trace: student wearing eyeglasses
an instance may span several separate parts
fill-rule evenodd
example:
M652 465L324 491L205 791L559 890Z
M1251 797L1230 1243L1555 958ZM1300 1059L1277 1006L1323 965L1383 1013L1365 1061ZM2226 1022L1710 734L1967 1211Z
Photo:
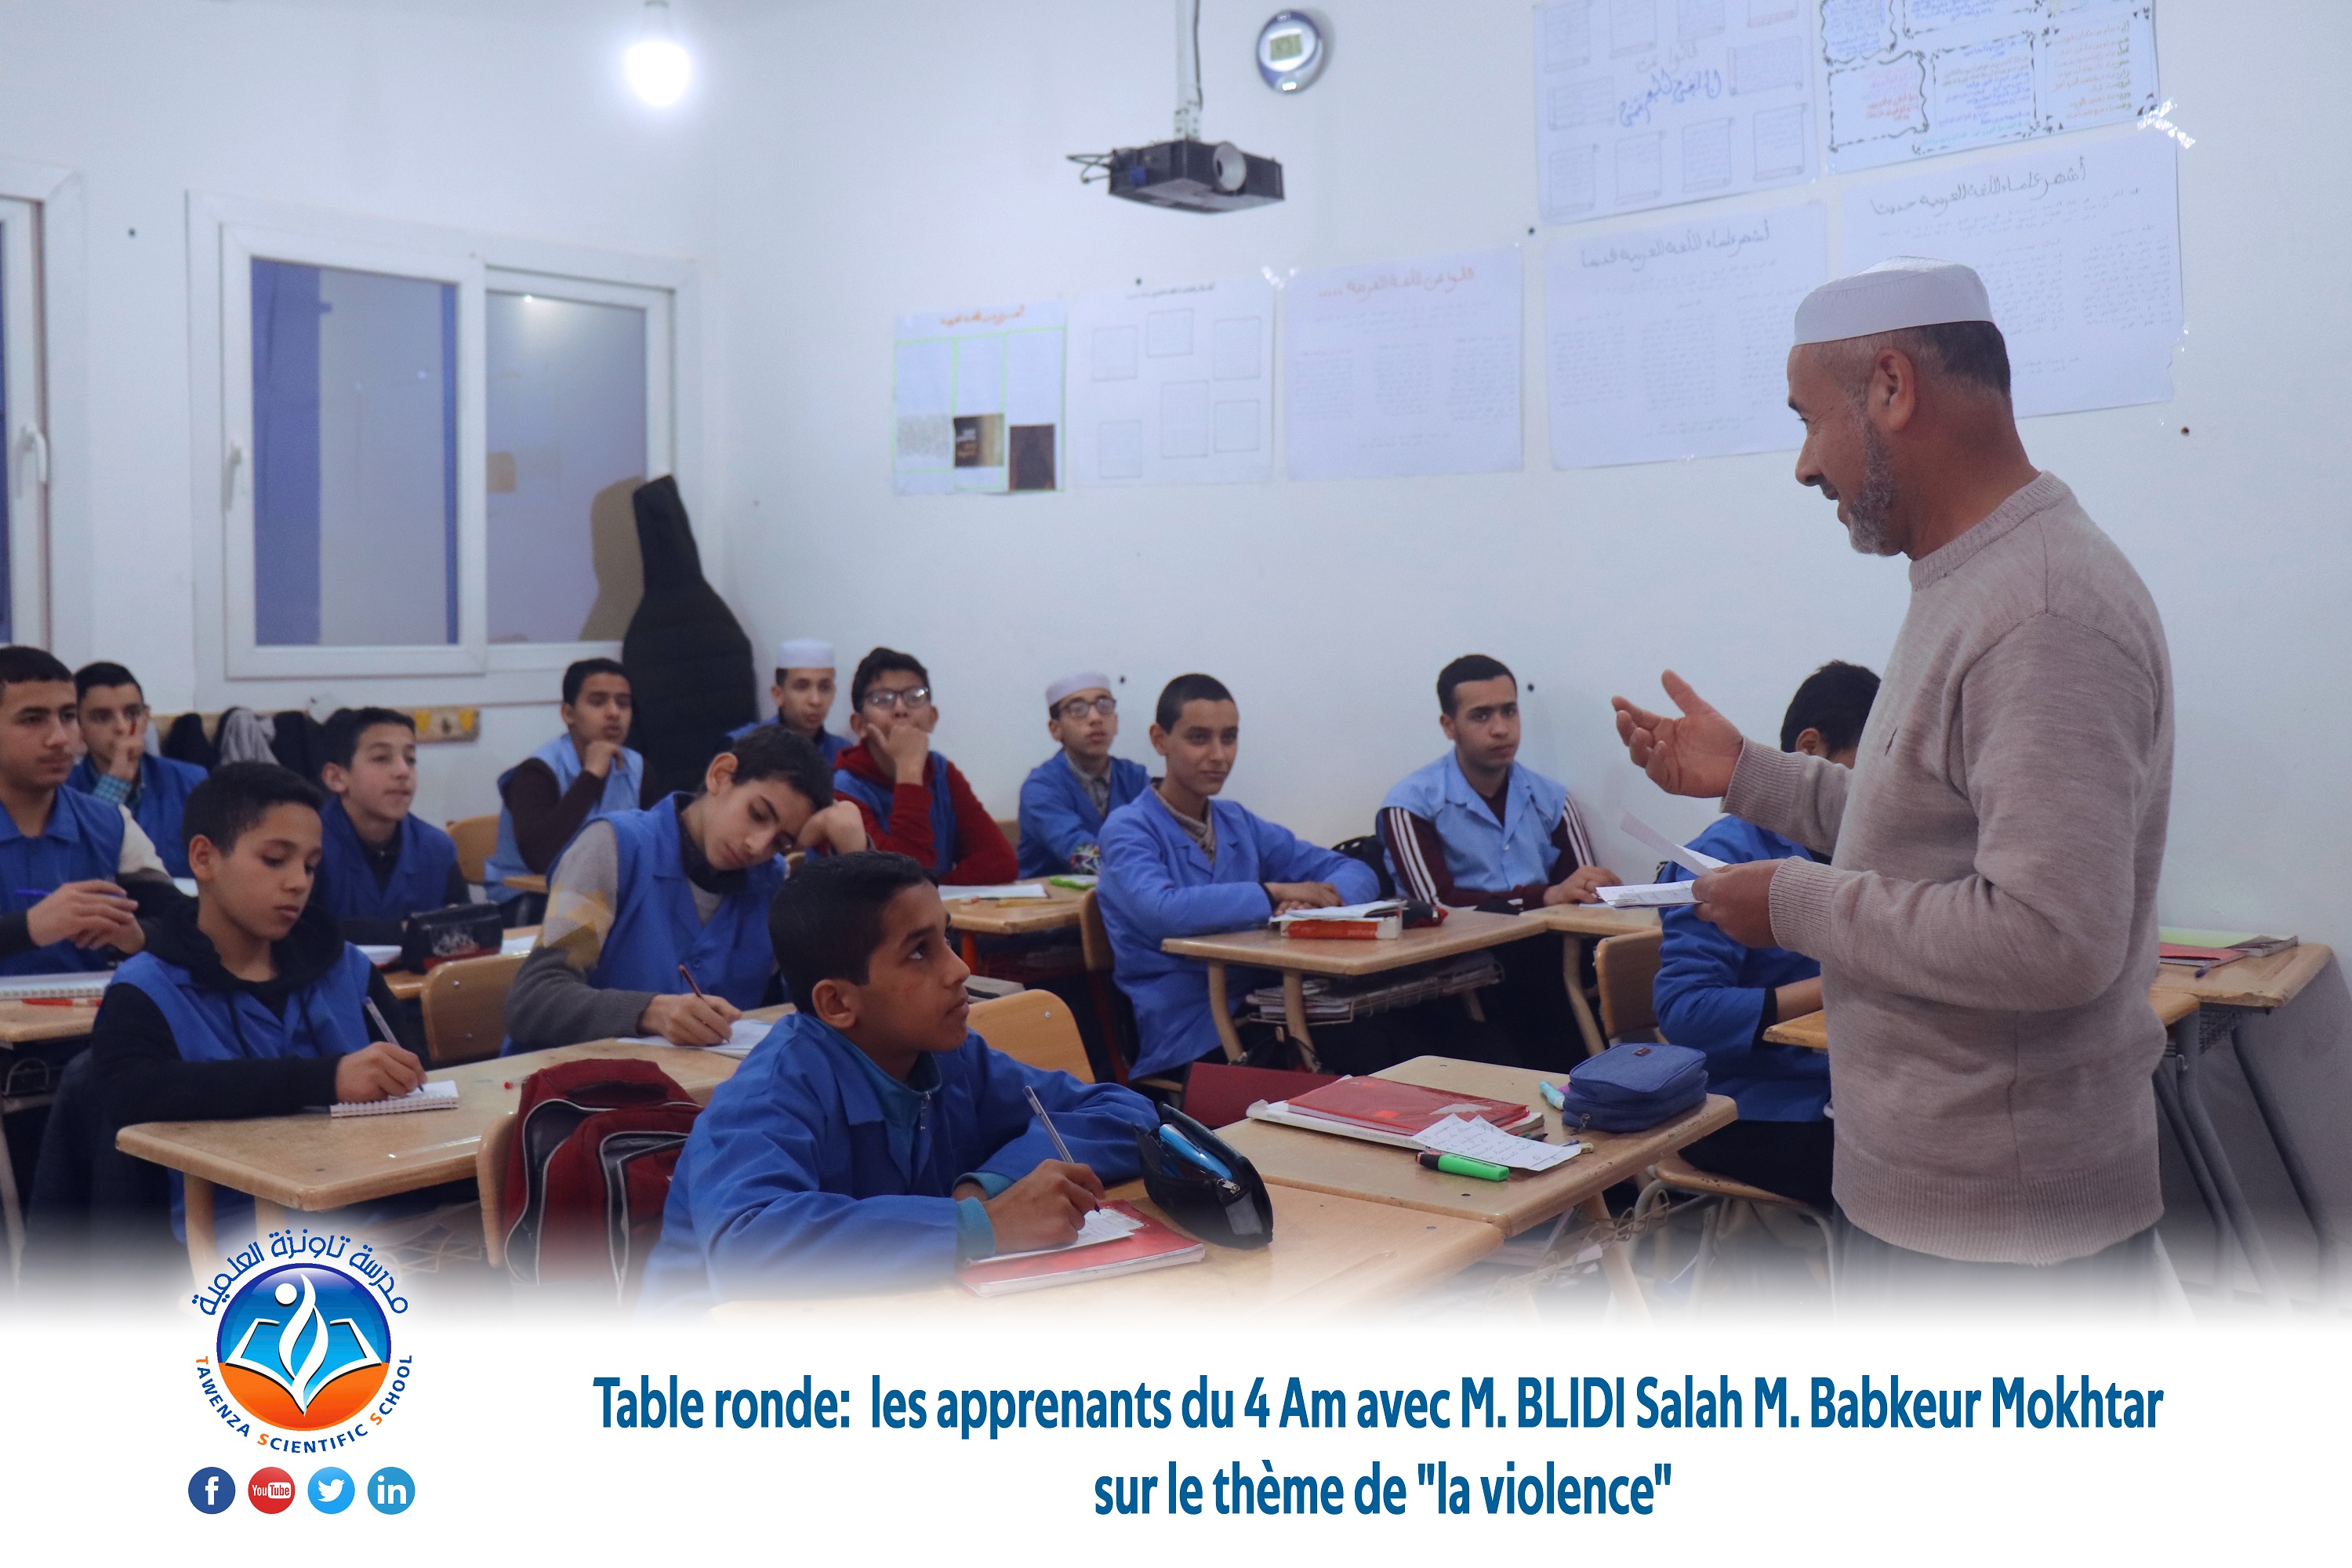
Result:
M1084 670L1063 677L1046 688L1048 731L1062 749L1026 776L1020 796L1019 875L1025 878L1070 873L1095 874L1099 868L1101 830L1108 813L1140 796L1150 785L1149 769L1138 763L1110 755L1119 730L1117 705L1107 675Z
M1020 875L1013 849L954 764L929 746L939 717L927 669L913 655L877 647L861 660L852 677L849 727L857 742L836 758L835 793L857 805L872 847L909 855L940 884L971 886L1005 884Z

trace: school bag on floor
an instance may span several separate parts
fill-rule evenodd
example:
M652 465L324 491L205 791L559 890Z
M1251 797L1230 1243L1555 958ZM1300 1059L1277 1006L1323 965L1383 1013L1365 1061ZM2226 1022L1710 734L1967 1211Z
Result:
M509 1271L519 1282L624 1307L633 1300L647 1258L660 1235L663 1211L676 1164L700 1108L669 1076L649 1061L617 1058L566 1062L535 1071L523 1084L503 1183L504 1250Z

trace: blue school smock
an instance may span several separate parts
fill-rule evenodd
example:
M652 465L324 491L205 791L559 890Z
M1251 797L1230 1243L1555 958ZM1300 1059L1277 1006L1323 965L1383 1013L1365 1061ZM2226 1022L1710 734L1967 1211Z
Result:
M608 817L617 850L616 905L596 963L585 977L592 987L681 995L690 989L677 969L685 963L703 992L746 1010L761 1005L776 966L767 924L768 907L787 876L781 856L747 868L745 888L723 897L707 922L698 916L681 852L679 808L691 798L680 793L646 810L620 813ZM509 1037L502 1044L502 1056L526 1048Z
M1660 1033L1668 1040L1706 1052L1709 1090L1734 1098L1741 1121L1804 1121L1821 1119L1831 1094L1828 1053L1803 1047L1757 1042L1765 999L1771 988L1820 975L1820 964L1809 956L1775 947L1747 948L1684 906L1661 910L1664 932L1653 1001ZM1736 816L1724 816L1691 842L1691 847L1729 863L1809 857L1802 846ZM1670 862L1662 874L1664 880L1687 880L1692 874Z
M1554 881L1558 852L1551 841L1570 798L1568 787L1515 762L1507 781L1505 820L1497 823L1489 805L1469 784L1452 748L1441 757L1401 781L1383 800L1382 809L1400 808L1431 822L1438 834L1454 883L1462 888L1496 891ZM1412 886L1390 856L1390 871L1399 886Z
M1066 752L1059 752L1029 773L1021 789L1019 807L1019 873L1024 879L1075 872L1092 873L1098 869L1101 832L1108 812L1098 813ZM1143 764L1116 756L1109 761L1109 811L1136 800L1150 785L1150 773Z
M486 889L494 901L504 902L522 895L504 888L507 877L531 874L516 844L510 809L503 805L503 791L517 769L509 769L496 781L502 798L497 845L485 868ZM588 820L639 809L643 777L643 757L633 750L623 748L607 775L606 788ZM567 792L583 771L580 755L568 732L557 736L531 753L531 758L548 765L555 775L559 793Z
M184 805L190 792L208 775L204 768L173 759L149 754L142 757L138 800L131 816L152 842L168 873L177 879L190 876L182 824ZM65 781L66 788L94 796L100 773L88 755L78 761Z
M456 844L445 831L409 815L398 825L399 852L392 876L379 888L363 845L338 798L331 798L322 809L322 854L312 901L339 921L353 919L401 921L412 914L445 907L450 871L457 864Z
M854 743L848 737L835 734L821 728L814 741L828 768L833 766L840 752ZM756 721L738 727L728 733L730 742L740 741L755 730L779 721L772 719Z
M638 1305L646 1313L698 1310L729 1300L913 1286L949 1279L959 1260L959 1205L950 1194L967 1175L994 1194L1057 1154L1023 1092L1034 1089L1074 1156L1112 1186L1139 1173L1134 1135L1158 1124L1149 1102L1127 1089L1033 1068L993 1050L974 1032L954 1051L921 1057L909 1084L889 1083L849 1039L813 1017L796 1014L783 1017L713 1095L681 1153L665 1206L663 1235L646 1264ZM893 1128L882 1099L887 1091L919 1097L911 1122Z
M143 952L127 960L116 973L116 983L133 985L153 1001L166 1020L182 1058L194 1063L306 1056L336 1058L365 1047L372 1038L364 1006L373 966L357 948L345 943L341 959L310 985L286 995L282 1017L250 994L201 989L188 970ZM215 1226L222 1238L251 1231L252 1200L248 1195L220 1186L215 1196ZM175 1237L184 1239L184 1197L181 1173L171 1172L172 1222Z
M925 782L930 795L930 822L934 844L934 864L928 868L935 880L948 876L961 857L953 793L947 776L948 759L934 750L926 760ZM895 782L875 780L842 768L835 773L834 786L836 796L856 800L871 812L877 823L887 828L893 812Z
M1380 888L1372 868L1310 843L1228 801L1210 800L1217 851L1213 867L1156 795L1150 794L1109 814L1103 831L1099 905L1113 949L1115 976L1136 1010L1140 1047L1131 1077L1178 1068L1221 1047L1209 1006L1205 965L1161 952L1163 939L1257 927L1272 914L1264 882L1319 881L1329 883L1350 904L1375 899ZM1250 987L1262 982L1255 971L1229 970L1228 1001L1238 1009Z
M5 912L23 914L62 884L89 880L116 881L125 832L122 808L76 791L61 788L55 794L48 821L39 836L24 836L9 815L0 811L0 890ZM0 975L85 973L106 966L104 957L62 940L0 961Z

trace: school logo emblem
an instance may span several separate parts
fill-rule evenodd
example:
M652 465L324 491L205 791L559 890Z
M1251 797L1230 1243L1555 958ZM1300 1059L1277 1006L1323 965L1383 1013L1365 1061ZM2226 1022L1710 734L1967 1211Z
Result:
M337 1268L307 1262L263 1270L243 1284L224 1306L216 1338L216 1365L227 1393L255 1420L291 1432L318 1432L349 1422L376 1398L391 1370L392 1337L386 1314L365 1284Z

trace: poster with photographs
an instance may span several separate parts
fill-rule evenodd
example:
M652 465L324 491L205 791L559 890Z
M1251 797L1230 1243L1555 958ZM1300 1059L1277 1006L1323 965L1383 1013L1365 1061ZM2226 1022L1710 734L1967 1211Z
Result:
M1066 308L1052 302L962 308L900 316L894 335L893 488L900 494L1000 493L1062 489Z

